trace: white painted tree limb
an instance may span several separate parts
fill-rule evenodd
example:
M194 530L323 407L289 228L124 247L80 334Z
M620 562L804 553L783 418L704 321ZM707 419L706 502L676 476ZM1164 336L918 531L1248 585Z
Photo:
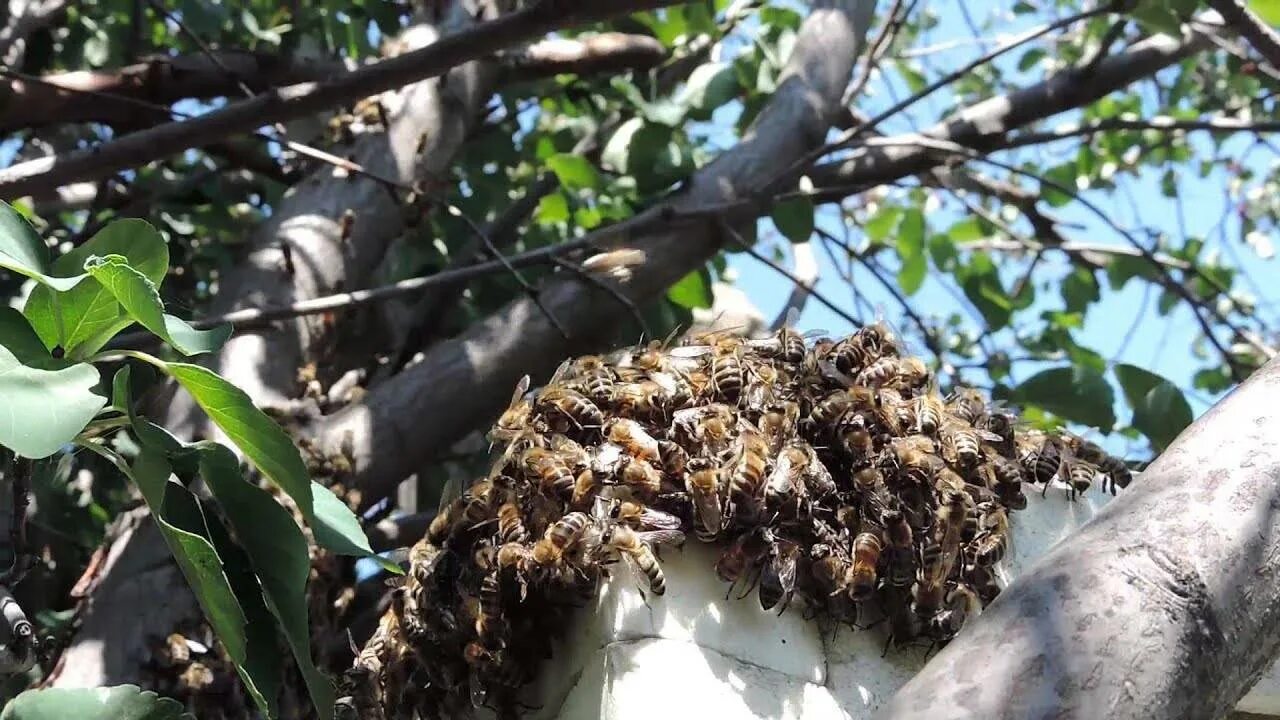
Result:
M1274 440L1280 429L1280 362L1274 359L1186 430L1123 494L1021 576L959 637L912 679L877 717L886 720L913 718L1092 718L1162 720L1214 720L1227 714L1280 653L1280 447Z
M435 451L490 420L505 405L518 378L525 373L546 374L568 354L596 346L591 342L608 331L622 309L609 294L575 279L565 279L542 291L542 300L575 335L567 344L529 299L520 299L474 326L461 337L438 345L419 363L372 390L364 400L328 417L311 432L322 447L337 447L348 434L354 441L356 471L366 498L373 500L389 492ZM773 98L739 145L696 173L673 204L676 208L697 208L751 196L776 169L778 157L797 157L822 143L836 115L875 5L874 0L815 1ZM622 290L635 299L655 296L713 254L720 245L713 223L697 223L629 239L629 243L646 251L650 260Z

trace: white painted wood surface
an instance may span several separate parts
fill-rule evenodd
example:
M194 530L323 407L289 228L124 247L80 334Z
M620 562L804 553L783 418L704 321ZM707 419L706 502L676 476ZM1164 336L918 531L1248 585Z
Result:
M692 541L683 550L663 553L668 588L664 597L650 597L647 606L637 590L637 580L620 566L593 607L584 609L572 635L557 645L555 655L531 690L529 702L540 707L528 715L539 720L668 720L703 717L721 720L788 719L864 720L924 664L924 648L891 649L883 659L884 626L862 631L832 628L805 618L799 603L781 616L761 611L755 596L725 599L726 586L713 573L717 550ZM1028 509L1013 514L1013 542L1003 568L1007 577L1014 576L1086 520L1109 498L1096 490L1071 503L1060 489L1030 495ZM1238 705L1240 711L1280 716L1280 673L1274 667Z

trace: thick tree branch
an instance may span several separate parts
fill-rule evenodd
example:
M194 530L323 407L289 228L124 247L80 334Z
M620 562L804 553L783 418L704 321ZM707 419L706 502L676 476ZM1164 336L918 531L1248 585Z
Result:
M324 81L344 74L347 70L341 63L284 57L276 54L221 50L216 52L216 60L202 54L150 58L142 62L113 70L77 71L44 76L37 83L12 78L8 88L8 101L0 115L0 133L74 122L99 122L116 125L137 123L140 115L139 104L130 100L144 101L152 105L168 105L183 99L206 99L239 94L236 78L241 78L253 91L263 91L283 85ZM232 75L217 66L222 63Z
M1162 35L1153 36L1097 63L1091 70L1087 82L1082 82L1081 69L1075 67L1056 74L1043 81L1004 96L995 97L966 108L925 131L922 135L948 141L984 152L1004 148L1011 131L1068 110L1086 105L1199 51L1210 45L1207 35L1195 34L1178 38ZM818 189L816 201L846 197L854 187L869 187L922 172L949 159L946 154L924 147L857 147L847 159L817 165L809 174ZM826 194L823 186L844 186Z
M881 720L916 718L1039 718L1058 717L1163 720L1224 717L1274 659L1280 649L1280 536L1280 448L1273 440L1280 428L1275 399L1280 393L1280 361L1272 361L1184 432L1129 489L1017 579L875 716Z
M1273 67L1280 67L1280 34L1255 15L1239 0L1209 0L1208 5L1219 12L1226 23L1247 39L1257 52Z
M677 0L631 0L552 2L542 0L510 14L446 37L425 47L355 70L323 83L303 83L272 90L187 121L170 123L122 137L92 148L31 161L0 170L0 197L13 198L47 191L70 182L103 177L232 135L248 133L264 125L295 119L445 73L449 69L486 56L514 44L565 27L604 19L628 12L673 4Z
M543 40L521 50L502 54L500 84L528 81L565 73L586 75L648 69L657 66L666 59L666 50L657 39L644 35L610 32L582 38L554 38Z
M527 372L537 375L550 371L566 354L598 347L620 307L599 289L573 278L553 284L543 292L544 302L568 319L575 341L566 344L527 299L521 300L474 326L462 337L436 346L422 361L370 392L365 400L325 419L312 433L323 448L350 434L354 441L357 478L370 503L388 492L430 454L488 420L506 403L518 377ZM819 1L803 27L777 93L740 144L697 173L670 205L676 209L705 207L751 197L778 157L795 157L820 143L836 115L875 5L871 0ZM646 251L650 259L624 288L628 298L641 299L654 296L715 252L717 233L706 223L687 223L673 229L628 238L628 243ZM737 213L733 221L753 218L755 213ZM666 206L649 214L660 218L671 209Z

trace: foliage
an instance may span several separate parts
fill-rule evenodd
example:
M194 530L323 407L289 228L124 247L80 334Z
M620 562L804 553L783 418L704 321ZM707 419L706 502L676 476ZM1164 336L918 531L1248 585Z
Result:
M285 636L317 708L332 708L332 687L313 663L308 632L306 586L310 563L306 538L287 510L241 472L239 461L228 447L214 442L183 444L139 413L128 361L142 362L177 380L263 477L287 494L321 546L340 555L369 556L373 554L355 516L328 489L311 481L301 456L285 432L242 392L213 372L197 365L166 361L138 350L99 352L113 336L136 321L183 356L215 351L230 334L229 326L201 331L164 312L158 285L168 265L164 240L146 221L114 222L52 267L36 233L11 205L1 204L2 247L12 248L13 267L41 283L48 292L30 296L22 314L6 312L0 325L0 384L12 410L0 430L0 444L19 456L49 463L56 454L82 449L101 455L136 483L192 589L254 699L268 716L275 717L280 679L275 641L249 629L275 626ZM94 392L100 384L98 366L122 363L111 382L111 400ZM255 584L234 586L230 580L245 571L229 564L246 555ZM188 489L190 476L197 475L209 486L216 506ZM117 435L130 434L138 450L130 458L118 449ZM38 695L28 711L15 701L14 717L40 717ZM231 554L217 546L234 536L244 551ZM129 248L132 258L107 251ZM211 529L225 520L231 532ZM80 261L78 269L69 265L68 257Z

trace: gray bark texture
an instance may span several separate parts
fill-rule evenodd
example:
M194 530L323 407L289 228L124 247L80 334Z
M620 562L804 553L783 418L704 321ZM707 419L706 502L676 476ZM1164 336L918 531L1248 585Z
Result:
M492 419L510 400L511 390L522 375L545 376L568 355L598 349L602 338L626 312L612 295L573 277L544 288L541 299L573 336L567 343L529 298L522 298L469 329L464 335L435 346L422 361L372 390L364 399L323 420L313 431L318 446L337 449L348 436L353 440L357 481L368 502L383 497L432 455ZM841 108L841 100L875 8L874 0L826 0L813 3L776 93L741 143L696 173L685 190L669 203L674 210L697 209L751 196L778 170L778 158L796 158L821 144ZM646 250L649 260L620 291L637 300L650 299L709 258L720 246L720 233L711 222L700 222L624 239L626 245Z
M1280 446L1274 441L1280 432L1280 361L1271 361L1191 426L1118 498L1020 577L877 714L878 720L1105 718L1112 720L1212 720L1225 717L1280 651Z

